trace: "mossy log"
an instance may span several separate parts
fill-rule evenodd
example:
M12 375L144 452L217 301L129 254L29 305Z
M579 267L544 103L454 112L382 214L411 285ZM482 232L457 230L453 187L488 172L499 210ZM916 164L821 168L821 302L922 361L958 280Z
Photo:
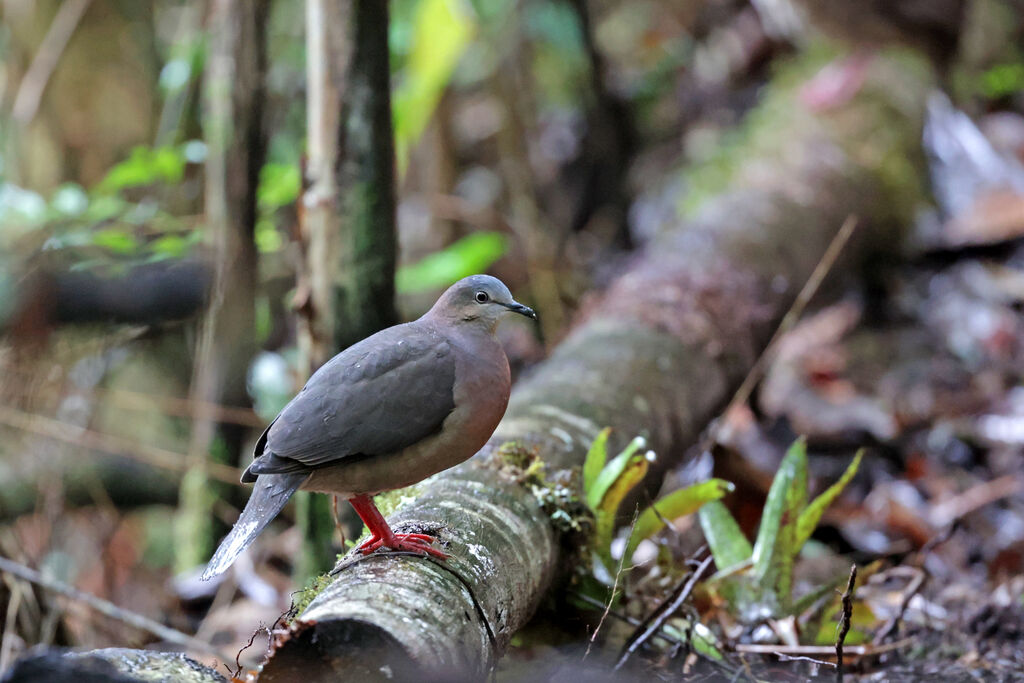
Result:
M750 118L742 143L734 146L729 175L693 216L663 230L638 261L587 307L575 331L515 389L506 416L488 445L473 459L424 483L418 496L389 518L396 530L434 532L451 558L446 564L411 556L347 557L336 569L334 582L318 595L273 649L260 681L291 680L299 670L306 681L359 672L377 678L476 679L484 677L515 631L528 620L574 550L560 545L554 516L543 508L518 461L523 454L544 460L546 480L578 486L576 472L599 429L613 426L613 447L640 433L660 456L649 484L656 487L662 468L676 463L738 386L844 220L853 213L861 221L857 236L834 269L838 274L855 274L868 256L894 252L920 196L921 160L918 141L928 77L911 61L879 60L862 93L842 109L818 116L807 111L795 98L796 84L813 70L805 64L782 76Z

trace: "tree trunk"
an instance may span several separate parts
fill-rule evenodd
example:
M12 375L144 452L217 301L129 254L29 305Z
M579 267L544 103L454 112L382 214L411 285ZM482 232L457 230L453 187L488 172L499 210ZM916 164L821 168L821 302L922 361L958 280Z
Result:
M339 176L342 195L342 261L337 265L340 298L335 333L336 348L344 348L379 330L398 323L394 299L394 280L397 245L394 175L394 148L390 94L390 72L388 38L389 15L387 3L371 0L352 0L352 52L340 137L342 160Z
M927 79L905 63L878 60L862 93L843 109L815 117L797 102L792 83L809 68L790 70L787 89L778 85L753 114L727 187L703 204L699 213L662 231L641 259L585 310L584 320L551 357L515 388L506 416L487 446L473 460L422 483L416 497L389 520L396 529L435 531L450 558L445 564L418 557L378 555L346 560L336 569L336 580L315 599L276 646L259 680L291 680L298 670L307 682L357 672L367 676L448 680L483 677L519 627L529 619L561 567L572 562L571 550L560 546L556 520L579 513L566 494L579 492L576 471L601 427L614 427L612 448L641 432L660 456L647 485L655 489L666 467L674 465L739 385L843 220L855 213L863 227L834 270L849 273L871 250L892 252L920 197L919 136ZM544 487L524 471L535 456L545 461Z
M250 404L246 384L248 366L254 350L254 294L257 284L257 256L254 239L258 177L265 158L266 134L263 120L266 22L269 5L267 0L214 0L209 20L210 45L205 86L205 119L208 154L206 166L206 218L215 242L216 268L208 309L201 327L191 395L193 403L245 407ZM221 532L215 526L211 508L220 486L210 481L205 472L207 458L233 465L238 464L247 429L239 425L218 422L207 412L196 413L188 457L195 464L182 483L178 527L177 562L179 570L189 569L208 559Z
M307 373L311 373L339 350L398 321L394 301L396 242L394 185L394 149L391 112L387 4L365 0L307 0L308 156L306 175L308 187L303 197L302 229L305 246L305 266L300 274L300 345ZM297 514L305 541L295 574L302 582L333 565L332 539L335 530L328 497L298 493Z

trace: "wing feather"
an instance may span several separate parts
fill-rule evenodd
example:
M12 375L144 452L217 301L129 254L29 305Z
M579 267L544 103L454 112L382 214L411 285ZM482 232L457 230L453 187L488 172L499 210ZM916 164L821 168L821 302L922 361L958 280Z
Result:
M315 372L301 392L290 402L267 430L264 449L255 455L262 456L250 469L256 474L280 471L281 466L291 470L297 465L313 468L325 466L338 459L358 455L368 456L395 452L437 432L454 406L455 363L452 349L439 331L421 323L409 323L384 330L342 352Z

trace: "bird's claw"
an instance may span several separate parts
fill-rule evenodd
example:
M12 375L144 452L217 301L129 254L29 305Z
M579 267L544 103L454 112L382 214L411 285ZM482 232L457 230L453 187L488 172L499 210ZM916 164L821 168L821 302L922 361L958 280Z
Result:
M358 550L365 555L372 553L379 549L384 548L394 551L402 551L411 552L422 555L432 555L441 559L447 559L449 555L431 546L434 539L431 535L412 533L404 533L402 534L394 534L391 539L385 540L375 536L359 546Z

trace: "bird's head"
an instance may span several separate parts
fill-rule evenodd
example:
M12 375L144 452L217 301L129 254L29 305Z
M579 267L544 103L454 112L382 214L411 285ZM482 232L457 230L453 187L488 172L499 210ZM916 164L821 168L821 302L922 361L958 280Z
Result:
M506 285L496 278L486 275L473 275L456 282L442 295L431 310L431 314L457 323L478 325L492 331L502 316L510 312L517 313L536 320L537 316L533 309L515 301Z

